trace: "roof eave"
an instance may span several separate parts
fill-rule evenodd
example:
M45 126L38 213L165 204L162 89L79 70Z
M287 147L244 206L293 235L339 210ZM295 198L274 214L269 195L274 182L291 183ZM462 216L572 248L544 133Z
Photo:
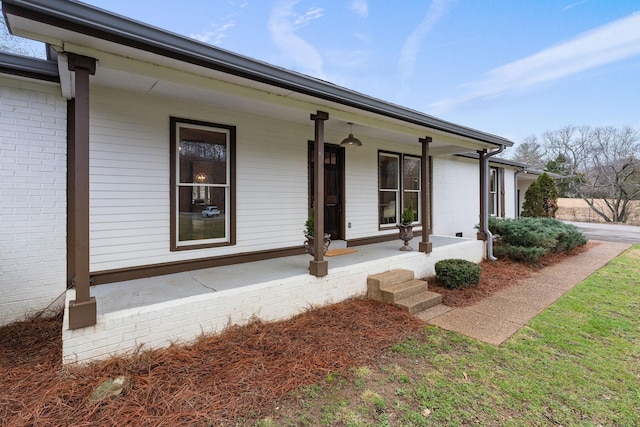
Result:
M0 73L13 75L36 80L52 82L56 83L60 81L56 62L44 60L18 55L0 52Z
M3 0L3 11L5 15L13 15L61 27L66 29L157 54L255 81L271 85L336 103L452 134L469 138L494 145L511 146L513 142L498 136L448 122L420 112L383 101L336 85L322 80L278 67L218 48L84 4L67 0Z

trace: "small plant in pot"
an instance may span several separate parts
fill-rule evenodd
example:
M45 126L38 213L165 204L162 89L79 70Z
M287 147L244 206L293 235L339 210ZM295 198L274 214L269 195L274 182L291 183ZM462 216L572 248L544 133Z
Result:
M304 243L304 247L310 255L315 256L315 248L314 244L315 228L314 211L312 210L309 216L304 225L305 226L304 233L306 240ZM323 255L327 253L328 248L331 243L330 234L324 233L323 251Z
M402 251L411 251L414 249L409 246L409 242L413 237L412 225L414 220L414 211L412 206L409 206L402 211L401 216L401 223L397 225L399 232L399 238L404 241L404 245L399 249Z

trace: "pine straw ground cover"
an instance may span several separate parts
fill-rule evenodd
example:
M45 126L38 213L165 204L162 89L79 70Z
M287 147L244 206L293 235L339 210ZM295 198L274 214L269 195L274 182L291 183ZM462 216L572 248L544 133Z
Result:
M397 342L414 334L425 326L419 319L389 305L357 298L337 304L309 310L290 320L272 323L256 321L242 327L234 326L215 336L204 336L191 346L173 346L167 349L147 351L128 357L120 357L82 367L62 367L61 362L61 318L37 319L0 328L0 419L5 426L113 426L118 425L179 426L234 425L246 417L255 419L272 411L275 402L292 398L292 392L302 386L321 382L330 372L349 377L352 368L372 363ZM466 305L532 274L534 269L502 259L494 263L482 263L483 272L480 285L476 288L452 292L431 282L430 289L444 293L447 305ZM123 396L95 403L88 401L93 390L105 380L122 375L134 380ZM565 256L548 257L543 265L553 264Z
M369 363L400 339L405 338L423 327L422 321L394 307L372 301L354 300L307 311L290 320L272 323L253 322L247 326L229 328L220 335L202 337L192 346L173 346L168 349L149 351L125 358L117 358L80 368L62 368L60 320L22 322L0 329L0 417L3 425L71 426L125 425L172 426L233 425L241 417L259 415L272 408L273 402L285 398L298 387L320 381L330 372L346 372L351 367ZM133 383L125 396L92 404L88 399L94 389L105 380L120 375L133 378Z
M479 286L462 289L450 289L440 284L436 277L427 278L429 285L429 290L442 294L444 304L451 307L460 307L470 305L483 299L499 290L512 285L530 276L536 271L561 261L566 258L588 250L598 243L588 242L587 244L577 247L570 251L559 253L551 253L542 258L537 265L532 266L507 259L501 259L496 262L488 261L482 261L480 265L482 269Z

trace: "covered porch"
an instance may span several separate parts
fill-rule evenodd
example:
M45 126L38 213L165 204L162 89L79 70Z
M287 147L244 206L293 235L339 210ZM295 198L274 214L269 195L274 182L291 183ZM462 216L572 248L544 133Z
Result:
M416 278L434 275L434 265L438 260L456 257L478 262L484 257L485 242L480 240L442 236L430 236L434 251L427 254L417 251L408 252L398 251L403 241L395 240L353 247L354 252L328 257L329 271L325 277L316 277L309 274L309 255L305 254L133 280L93 286L90 293L97 299L97 321L95 325L79 329L68 329L69 313L66 309L63 330L63 363L79 363L143 349L165 347L173 343L187 343L202 334L219 332L229 325L246 323L256 318L266 321L286 319L313 306L337 302L366 293L368 276L395 269L413 270ZM66 307L76 298L75 289L69 289L66 296ZM410 243L415 249L421 238L417 237Z

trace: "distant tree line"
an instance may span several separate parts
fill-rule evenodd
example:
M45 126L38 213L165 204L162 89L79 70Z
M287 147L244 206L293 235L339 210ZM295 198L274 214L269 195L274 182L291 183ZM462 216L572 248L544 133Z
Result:
M583 198L594 212L608 222L626 222L633 208L632 200L640 200L640 133L631 127L614 127L566 126L558 130L544 132L541 137L529 136L513 150L511 159L529 165L534 169L550 172L562 176L556 180L559 197Z

